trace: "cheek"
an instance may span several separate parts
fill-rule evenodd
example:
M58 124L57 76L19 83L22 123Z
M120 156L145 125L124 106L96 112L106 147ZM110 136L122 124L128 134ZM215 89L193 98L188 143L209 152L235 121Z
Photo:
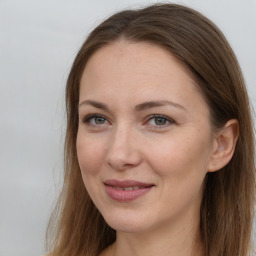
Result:
M162 205L170 205L166 207L167 215L169 210L173 211L177 213L185 207L192 204L196 199L197 204L200 204L202 195L203 184L207 170L207 163L209 156L205 147L209 146L205 140L198 143L199 140L194 137L190 139L184 137L184 141L182 141L177 137L168 143L163 143L156 149L151 151L150 166L160 178L159 183L161 190Z
M77 150L77 154L78 160L82 174L83 176L87 176L94 175L98 173L100 169L100 167L104 159L104 151L101 144L97 143L88 136L82 136L84 135L78 132L77 140L76 144Z
M160 175L169 176L173 179L173 176L180 177L198 174L202 171L204 173L207 169L207 165L209 157L209 142L196 137L197 136L175 136L175 138L167 139L159 142L158 147L152 146L148 146L148 153L151 157L149 160L154 170L158 171Z

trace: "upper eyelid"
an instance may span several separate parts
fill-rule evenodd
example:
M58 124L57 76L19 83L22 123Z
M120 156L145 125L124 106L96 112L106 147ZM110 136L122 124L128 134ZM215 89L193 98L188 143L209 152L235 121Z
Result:
M152 114L154 115L150 115L147 119L147 120L151 120L150 119L158 117L163 118L171 122L176 123L176 121L172 118L165 115L159 114Z
M152 114L148 116L149 118L156 117L162 117L167 119L171 119L172 121L172 118L166 115L162 114Z
M83 122L85 122L89 120L90 119L100 117L104 118L106 121L110 123L110 122L104 115L100 114L90 114L86 115L81 118Z
M81 115L81 118L85 119L86 118L98 117L102 117L106 119L108 118L106 117L102 114L96 113L91 114Z

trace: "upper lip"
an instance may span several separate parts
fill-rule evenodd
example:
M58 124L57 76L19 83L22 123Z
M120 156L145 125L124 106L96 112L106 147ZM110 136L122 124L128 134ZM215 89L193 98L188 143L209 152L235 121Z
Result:
M154 184L142 182L134 180L120 180L110 179L105 181L104 180L104 184L110 186L125 188L126 187L136 187L134 186L141 187L149 187L154 185Z

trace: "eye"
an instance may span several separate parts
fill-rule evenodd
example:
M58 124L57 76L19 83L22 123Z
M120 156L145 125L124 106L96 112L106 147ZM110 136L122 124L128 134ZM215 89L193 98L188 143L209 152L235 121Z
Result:
M94 126L102 126L110 123L108 121L104 116L96 114L95 114L91 115L89 115L83 118L83 123L86 123L87 125Z
M154 126L158 128L163 128L175 123L176 122L172 119L166 116L162 115L153 115L149 117L147 121L147 124L151 126Z

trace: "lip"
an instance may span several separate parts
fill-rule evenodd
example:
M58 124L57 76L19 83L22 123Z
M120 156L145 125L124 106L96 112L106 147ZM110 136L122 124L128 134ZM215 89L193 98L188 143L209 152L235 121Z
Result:
M132 180L121 180L123 181L117 180L112 179L110 180L106 180L104 183L105 188L106 192L110 198L116 201L122 202L126 202L134 200L142 196L151 190L154 186L154 184L146 183L138 181Z

